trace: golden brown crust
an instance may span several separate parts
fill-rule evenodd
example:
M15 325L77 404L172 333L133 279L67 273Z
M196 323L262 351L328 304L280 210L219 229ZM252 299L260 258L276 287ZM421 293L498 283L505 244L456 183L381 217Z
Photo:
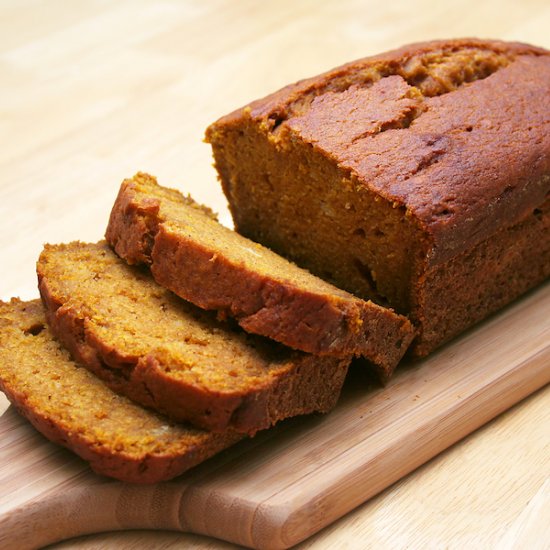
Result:
M182 196L158 185L154 178L145 174L139 174L123 183L112 211L106 237L118 255L130 263L145 263L150 265L155 280L178 295L205 309L213 309L236 318L240 325L248 332L266 336L293 348L314 354L340 356L363 355L378 367L384 378L388 378L405 352L414 335L410 322L405 318L375 304L363 301L322 281L259 245L223 227Z
M336 404L350 359L321 358L292 351L279 345L245 334L217 321L213 316L181 300L155 283L147 272L127 265L118 258L105 243L95 244L72 243L67 245L46 246L38 262L39 287L51 329L76 359L105 381L114 390L175 419L189 422L199 427L215 431L223 431L230 427L240 432L253 433L289 416L314 412L327 412Z
M415 356L426 356L433 347L432 342L444 342L503 307L522 294L550 277L550 198L539 207L530 212L520 221L497 232L494 237L486 240L446 262L428 270L415 296L418 301L414 309L424 317L419 320L423 331L421 339L415 350Z
M238 231L287 255L317 274L327 273L331 281L363 297L384 300L417 323L421 334L415 341L416 351L424 354L464 328L464 312L470 309L471 324L524 291L524 285L512 285L504 300L490 298L492 292L502 296L489 275L498 272L499 281L513 276L513 262L502 262L496 271L490 266L486 277L480 276L483 300L477 303L474 290L454 293L455 305L428 293L446 285L440 274L465 261L461 274L484 269L483 262L472 250L486 250L492 256L502 251L498 241L506 228L525 225L534 209L540 209L550 191L550 54L545 50L524 44L468 39L413 44L388 53L355 61L283 89L219 120L207 129L207 140L212 143L217 167ZM528 259L530 287L544 278L544 258L549 246L547 234L540 235L543 253L537 258L531 251L533 244L519 238L516 254ZM424 326L438 302L443 309L437 317L439 325ZM269 222L261 218L262 209L271 213ZM438 285L429 281L437 271Z
M498 54L511 55L521 55L548 56L547 50L529 44L472 38L463 39L437 40L409 44L389 51L352 61L313 77L307 78L291 84L263 98L254 101L245 107L237 109L222 117L207 129L207 141L216 132L218 125L238 123L243 115L243 108L253 119L266 121L271 128L282 119L277 117L286 117L288 107L299 103L306 96L316 96L336 88L342 89L354 83L354 74L360 83L379 78L384 71L387 77L399 71L399 66L417 58L437 52L450 52L466 49L481 49Z
M431 265L445 261L491 235L504 221L515 223L543 201L550 188L550 136L548 114L550 110L550 53L544 49L520 43L463 39L420 43L349 63L318 76L289 86L219 120L207 130L207 139L212 141L222 127L242 123L245 118L283 140L300 139L320 149L356 180L385 199L403 206L417 218L433 240L428 258ZM327 134L327 118L334 117L334 104L326 100L330 96L342 99L347 110L339 114L338 125L348 129L355 124L355 134ZM464 50L462 62L449 65L448 74L429 71L433 56L438 55L447 63L446 57ZM405 125L394 118L383 120L384 102L394 108L415 89L403 114ZM369 94L369 88L392 80L399 82L404 97L388 97L387 92L377 89ZM465 60L475 57L470 76L463 68ZM362 108L354 108L354 100L361 102ZM374 119L377 127L368 131ZM373 113L365 118L365 110Z
M242 435L233 431L217 434L201 431L189 426L177 425L162 417L146 410L115 394L92 375L71 360L68 353L55 342L47 326L42 306L39 300L25 302L13 298L10 303L0 302L0 388L20 413L30 421L36 429L53 442L65 446L88 462L96 473L133 483L153 483L173 478L241 439Z

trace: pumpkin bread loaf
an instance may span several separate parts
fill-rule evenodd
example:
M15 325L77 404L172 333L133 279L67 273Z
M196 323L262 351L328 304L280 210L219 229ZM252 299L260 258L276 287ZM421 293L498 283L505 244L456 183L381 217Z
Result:
M0 302L0 388L21 414L49 439L70 449L89 463L94 471L123 481L139 483L152 483L173 478L242 438L242 434L230 430L219 434L203 431L187 425L178 425L114 393L92 374L72 361L68 352L55 341L47 326L40 299L25 303L13 298L11 303Z
M222 118L208 128L206 138L212 145L216 166L238 231L288 257L322 277L359 296L387 304L409 317L419 330L412 352L420 357L550 276L550 52L524 44L468 39L422 43L350 63L315 77L293 84Z
M76 242L64 245L46 245L37 264L40 291L52 331L68 349L74 358L101 378L115 391L177 420L187 421L199 427L219 432L229 428L252 434L286 417L313 412L327 412L336 404L346 373L350 358L319 357L295 351L260 337L248 335L238 328L216 320L212 313L196 308L155 283L147 269L129 266L117 257L106 243L86 244Z
M150 265L153 276L157 282L200 307L234 317L247 332L263 335L296 349L316 354L342 356L351 355L364 356L376 366L383 378L388 378L408 347L414 335L410 322L404 317L371 302L366 302L329 284L262 246L219 224L210 211L174 190L159 186L154 177L141 173L123 182L112 211L106 237L116 252L130 264L143 263Z

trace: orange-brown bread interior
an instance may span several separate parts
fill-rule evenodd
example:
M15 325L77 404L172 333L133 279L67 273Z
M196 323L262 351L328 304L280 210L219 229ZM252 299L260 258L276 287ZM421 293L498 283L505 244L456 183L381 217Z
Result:
M148 411L111 391L99 379L72 361L68 353L53 337L47 326L43 308L39 300L27 302L14 299L8 303L0 302L0 388L19 411L47 438L70 449L87 461L96 472L124 481L136 483L153 483L173 478L244 437L233 431L217 434L196 429L188 425L176 424L161 416Z
M220 432L230 428L251 434L289 416L314 412L327 412L336 404L350 358L319 357L294 351L268 340L246 334L242 330L216 320L215 315L199 309L156 284L147 270L129 266L115 255L106 243L74 243L46 246L39 259L37 267L40 291L52 331L69 350L74 358L104 380L112 389L177 420L189 422L198 427Z
M295 260L300 265L359 296L387 304L410 317L420 331L412 352L422 356L550 275L550 239L548 229L548 194L550 186L550 57L545 50L521 44L470 39L420 44L353 62L313 78L301 81L220 119L207 130L207 140L212 144L216 166L238 231Z
M373 363L384 379L389 377L414 337L412 326L406 318L371 302L365 302L315 276L262 246L221 225L189 198L159 185L153 176L139 173L123 182L111 213L106 238L117 254L131 264L144 263L149 264L155 281L201 308L217 310L220 315L234 317L247 332L266 336L295 349L319 355L346 356L363 356Z

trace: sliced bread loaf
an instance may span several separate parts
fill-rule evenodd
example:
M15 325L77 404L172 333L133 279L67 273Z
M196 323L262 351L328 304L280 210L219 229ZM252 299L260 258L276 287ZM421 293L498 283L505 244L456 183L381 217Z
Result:
M139 172L134 178L124 181L112 211L106 237L117 253L130 264L143 263L150 265L155 281L200 307L234 317L246 331L271 338L293 348L316 354L364 356L376 366L383 378L389 377L414 337L413 327L407 319L384 307L359 299L311 274L264 247L219 224L210 211L177 191L159 186L154 177Z
M216 166L237 230L362 298L382 300L410 318L418 332L410 352L422 357L550 277L550 51L526 44L467 38L419 43L347 63L312 78L300 80L219 119L207 129L206 138L212 145Z
M346 373L350 358L319 357L295 351L269 340L247 334L238 328L216 320L214 314L195 307L155 283L147 269L129 266L117 257L106 243L88 244L76 242L67 245L46 246L38 262L39 287L52 331L72 353L73 357L103 379L112 389L177 420L184 420L205 429L221 431L231 427L240 432L253 433L287 417L313 412L327 412L336 404Z
M27 303L13 298L10 303L0 302L0 388L17 409L47 438L68 448L90 463L95 472L129 482L152 483L173 478L244 437L232 430L217 434L196 429L188 425L178 425L133 403L112 391L93 375L70 359L69 353L57 343L46 325L43 309L39 299Z

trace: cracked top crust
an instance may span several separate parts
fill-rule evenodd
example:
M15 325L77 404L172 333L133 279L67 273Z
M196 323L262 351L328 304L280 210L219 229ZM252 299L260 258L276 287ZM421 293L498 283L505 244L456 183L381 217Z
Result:
M207 137L225 125L232 125L247 117L267 133L276 147L289 147L296 140L311 144L315 151L335 162L355 185L358 192L368 190L407 210L430 237L429 262L435 264L448 259L490 235L499 227L512 224L542 202L550 189L550 55L546 50L522 44L469 39L422 43L350 63L313 78L298 82L223 118L209 128Z

